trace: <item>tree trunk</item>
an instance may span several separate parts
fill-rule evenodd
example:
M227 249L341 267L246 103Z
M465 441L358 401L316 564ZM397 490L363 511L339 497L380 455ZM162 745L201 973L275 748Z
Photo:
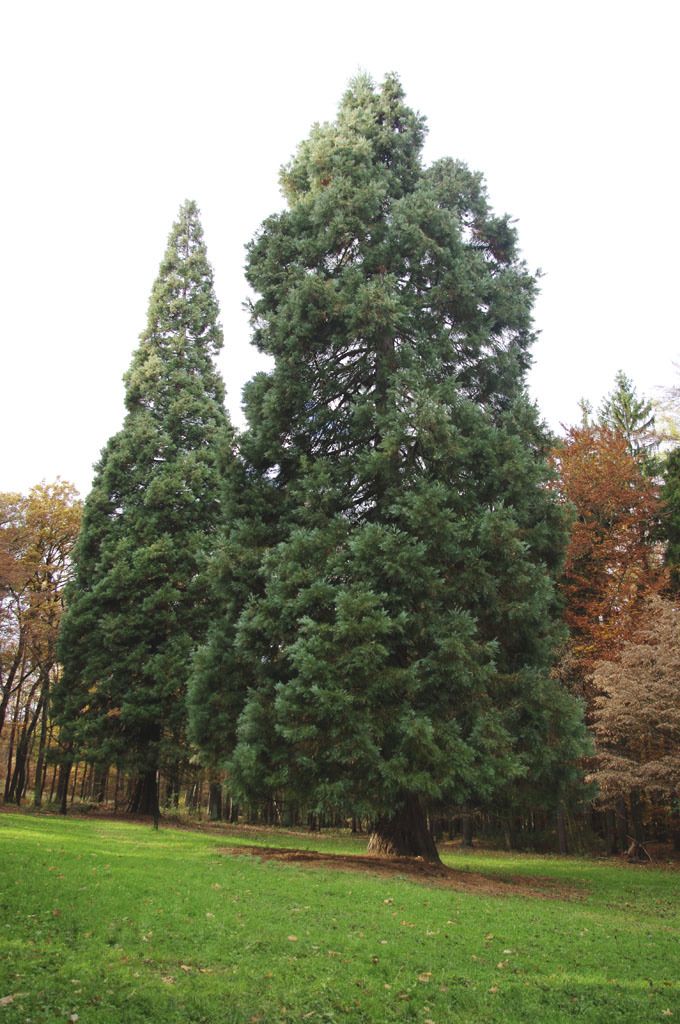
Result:
M560 806L557 811L557 823L558 845L559 853L565 856L568 852L566 818L564 807Z
M34 800L34 804L35 808L40 808L42 803L42 799L45 777L43 767L45 763L45 753L47 745L48 719L48 710L47 701L43 702L41 717L41 725L35 775Z
M173 771L167 777L165 801L166 808L178 808L179 804L180 788L180 777L178 771Z
M472 814L467 812L462 815L461 821L462 827L462 846L470 848L473 846L473 825Z
M17 730L18 720L20 711L21 689L20 684L17 693L13 716L8 751L4 795L4 799L7 803L11 783L14 752L14 746Z
M69 778L72 766L72 761L65 761L60 764L59 769L59 774L57 792L57 798L60 805L60 814L67 815L68 797L68 790Z
M106 800L106 795L109 771L109 766L98 766L94 774L92 795L94 800L97 804L103 804Z
M156 770L152 768L138 775L128 805L128 813L144 816L150 815L156 819L159 815L158 782Z
M639 791L634 789L630 795L630 813L633 832L632 841L628 849L627 855L629 860L637 860L641 861L648 860L649 856L644 848L644 833L642 821L642 810Z
M398 811L390 817L382 817L376 821L368 843L368 852L382 855L420 857L431 863L441 863L436 845L428 828L426 816L418 797L408 796Z
M58 766L55 762L53 769L49 796L48 801L51 804L54 798L56 782L58 770Z
M223 814L222 786L219 781L211 781L209 784L209 820L216 821L222 820Z
M83 776L81 782L79 794L79 799L81 802L84 800L86 789L86 785L89 779L91 779L92 773L92 766L86 762L84 768Z
M70 796L70 805L73 805L75 797L75 793L78 779L80 765L77 761L74 766L73 777Z
M628 828L626 804L624 798L617 798L615 811L616 815L616 830L619 851L624 852L628 847Z
M616 825L616 818L614 810L608 809L605 816L606 826L606 844L607 854L610 856L616 853L618 848L617 844Z
M678 810L677 801L677 796L674 809L671 813L670 828L672 840L672 847L674 852L680 852L680 810Z
M5 799L9 802L13 801L20 805L27 780L29 758L31 742L36 725L41 715L43 703L41 698L29 721L28 702L25 711L24 720L19 731L15 757L14 768L9 786L5 793ZM28 701L32 701L37 688L37 683L30 692Z

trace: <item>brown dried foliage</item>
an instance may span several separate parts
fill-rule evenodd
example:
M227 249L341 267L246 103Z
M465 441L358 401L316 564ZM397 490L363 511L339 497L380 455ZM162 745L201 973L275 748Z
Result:
M597 745L597 768L591 777L599 785L602 798L610 800L639 789L653 800L676 797L680 792L680 608L670 601L655 597L647 605L645 618L635 637L623 644L618 661L603 661L597 667L592 680L599 694L594 699L593 729Z
M555 453L561 493L574 507L576 515L569 542L562 586L565 603L565 617L571 637L562 667L563 673L591 706L595 693L589 681L599 661L616 659L624 643L631 636L649 598L660 591L664 584L662 554L654 540L660 509L658 485L643 473L641 466L631 453L622 434L607 427L570 428L563 444Z

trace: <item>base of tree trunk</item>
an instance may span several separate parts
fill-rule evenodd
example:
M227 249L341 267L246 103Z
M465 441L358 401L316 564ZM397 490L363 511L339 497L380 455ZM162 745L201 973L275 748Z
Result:
M152 816L155 820L160 816L158 793L157 775L155 770L150 770L137 777L128 805L128 813L144 816Z
M368 852L388 856L420 857L431 863L441 863L435 842L428 828L426 816L418 798L409 798L393 816L380 818L375 824L368 843Z

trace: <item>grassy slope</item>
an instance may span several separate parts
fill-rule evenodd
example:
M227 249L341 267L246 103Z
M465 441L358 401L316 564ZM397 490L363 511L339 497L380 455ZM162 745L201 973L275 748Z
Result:
M408 881L216 855L233 838L93 820L66 820L4 814L0 816L0 997L15 995L14 1001L0 1007L0 1024L64 1022L77 1013L80 1024L155 1024L300 1021L449 1022L636 1022L680 1019L680 872L546 858L456 854L451 862L478 871L541 874L589 887L589 896L578 902L480 896L427 887ZM275 837L274 845L305 845L299 837ZM337 850L359 850L350 839L335 843ZM319 838L310 836L306 846L319 846Z

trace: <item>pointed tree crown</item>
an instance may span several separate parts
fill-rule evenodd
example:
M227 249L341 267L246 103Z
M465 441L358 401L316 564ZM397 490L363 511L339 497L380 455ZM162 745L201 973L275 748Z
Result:
M656 446L656 440L654 435L655 417L651 401L637 395L634 382L620 369L615 376L615 385L611 393L604 400L599 410L599 420L601 425L622 433L632 454L648 451Z
M154 409L159 402L170 400L179 385L190 386L191 379L201 378L204 386L208 382L211 396L223 402L224 392L222 381L214 371L211 361L223 347L223 332L219 320L219 309L214 290L214 278L212 268L208 260L198 208L195 202L188 200L182 206L169 236L167 248L151 293L146 330L140 335L140 344L133 357L132 363L124 378L126 386L126 406L129 411L139 408Z

